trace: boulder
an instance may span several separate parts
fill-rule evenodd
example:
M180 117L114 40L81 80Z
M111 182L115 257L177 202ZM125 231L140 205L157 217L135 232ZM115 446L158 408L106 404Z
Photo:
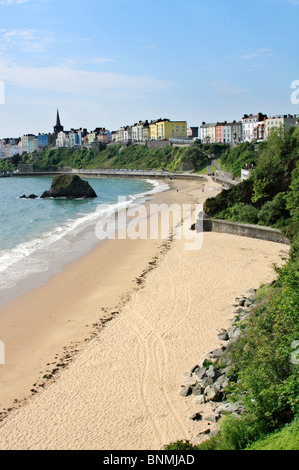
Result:
M196 396L202 395L204 389L199 383L197 384L193 387L192 388L192 393L195 397Z
M215 380L219 377L219 373L217 369L216 369L211 365L207 371L206 374L206 376L214 380Z
M221 401L222 397L223 397L223 393L220 389L220 387L214 385L210 385L206 387L204 394L205 395L207 400L216 401Z
M202 367L200 368L198 367L195 371L194 373L197 377L198 379L202 379L204 376L206 372L206 368Z
M211 353L211 357L214 358L214 359L223 357L225 353L225 348L223 347L221 348L219 348L215 350Z
M218 339L222 341L228 341L229 338L227 330L223 329L222 330L218 335Z
M202 420L202 415L198 412L196 413L195 413L189 417L189 419L194 421L198 421Z
M186 397L190 395L191 393L192 395L192 388L188 386L183 386L181 389L179 394L184 397Z
M196 395L194 401L195 404L204 404L205 402L205 396L202 394L198 395Z
M46 191L42 194L41 198L66 198L70 199L87 198L93 198L97 197L96 193L87 181L83 181L78 175L60 175L53 178L50 190Z
M233 326L228 329L228 334L230 341L234 341L237 340L241 332L240 328L236 327Z
M241 413L244 409L243 405L242 405L239 403L233 403L227 402L218 406L214 411L216 415L219 415L223 413Z
M214 380L212 378L208 377L204 377L201 381L201 384L203 388L209 387L208 386L213 384Z

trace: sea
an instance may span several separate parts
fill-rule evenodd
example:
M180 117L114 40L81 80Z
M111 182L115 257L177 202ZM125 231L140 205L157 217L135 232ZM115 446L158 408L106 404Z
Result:
M40 199L41 194L51 186L52 176L35 177L12 177L0 178L0 303L10 299L9 293L18 285L28 288L30 278L37 280L41 283L47 280L46 273L50 272L52 266L56 266L57 270L61 269L63 261L74 259L88 251L95 243L99 243L95 235L96 224L109 213L113 213L130 206L141 204L152 198L155 193L167 190L169 186L165 182L156 180L131 178L81 178L88 181L97 194L97 198L87 199ZM21 198L22 194L28 196L32 194L39 196L35 199Z

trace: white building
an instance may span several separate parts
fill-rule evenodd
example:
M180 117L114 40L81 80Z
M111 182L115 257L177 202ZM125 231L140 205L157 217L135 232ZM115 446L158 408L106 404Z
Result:
M253 114L247 115L245 114L242 119L242 138L243 142L251 142L254 140L254 136L255 124L260 121L262 121L267 117L261 113L256 114L258 115L251 115Z
M272 129L277 129L281 128L285 132L287 132L291 127L296 126L297 122L297 117L292 115L279 115L277 116L269 117L265 122L265 131L264 135L265 139L267 139Z
M216 127L217 123L206 123L204 121L200 127L200 138L203 143L215 143L216 141Z
M19 147L16 145L7 144L4 148L4 157L2 158L10 158L14 156L19 154Z
M131 128L132 137L132 141L142 141L149 140L149 125L148 121L138 121L140 122L134 124Z
M36 138L36 136L32 134L26 134L28 135L23 135L19 144L19 146L27 148L29 147L31 142L35 142L34 141Z
M232 142L232 137L233 139L232 132L232 124L228 123L225 123L223 126L223 142L228 144Z
M69 145L69 138L68 134L70 133L64 131L60 131L57 135L56 143L56 147L68 147Z

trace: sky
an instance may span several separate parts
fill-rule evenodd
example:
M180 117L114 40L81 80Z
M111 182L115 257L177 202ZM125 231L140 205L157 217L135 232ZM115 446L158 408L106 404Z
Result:
M52 132L58 107L64 130L83 127L90 131L100 126L113 131L124 125L132 125L140 120L164 118L187 121L187 125L197 127L206 122L241 120L244 114L299 114L299 105L291 102L291 84L299 79L298 29L299 11L299 0L83 0L0 0L0 138Z

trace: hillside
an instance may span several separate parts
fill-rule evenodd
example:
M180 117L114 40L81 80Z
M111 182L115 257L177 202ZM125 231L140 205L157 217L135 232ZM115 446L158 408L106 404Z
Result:
M204 209L207 215L214 218L224 219L236 222L258 224L283 229L288 236L292 225L290 212L287 206L287 196L289 192L292 178L292 172L296 166L299 155L299 128L293 128L286 135L282 135L278 132L273 132L268 141L261 144L255 156L255 161L251 177L226 191L221 192L217 197L207 199ZM237 152L238 147L229 152L231 156ZM246 148L250 145L244 144ZM246 162L243 161L243 168Z
M25 155L21 158L17 157L0 161L0 171L11 171L17 168L18 162L27 163L33 163L35 167L41 170L56 169L63 167L71 167L77 169L93 169L97 168L128 169L157 169L166 168L170 171L190 170L201 171L210 163L209 154L219 156L222 152L227 150L227 145L203 145L198 143L187 147L178 147L169 145L164 148L156 149L151 149L144 145L135 145L121 146L120 144L110 145L102 144L99 150L62 148L56 149L47 149L40 153L36 152L30 155Z

